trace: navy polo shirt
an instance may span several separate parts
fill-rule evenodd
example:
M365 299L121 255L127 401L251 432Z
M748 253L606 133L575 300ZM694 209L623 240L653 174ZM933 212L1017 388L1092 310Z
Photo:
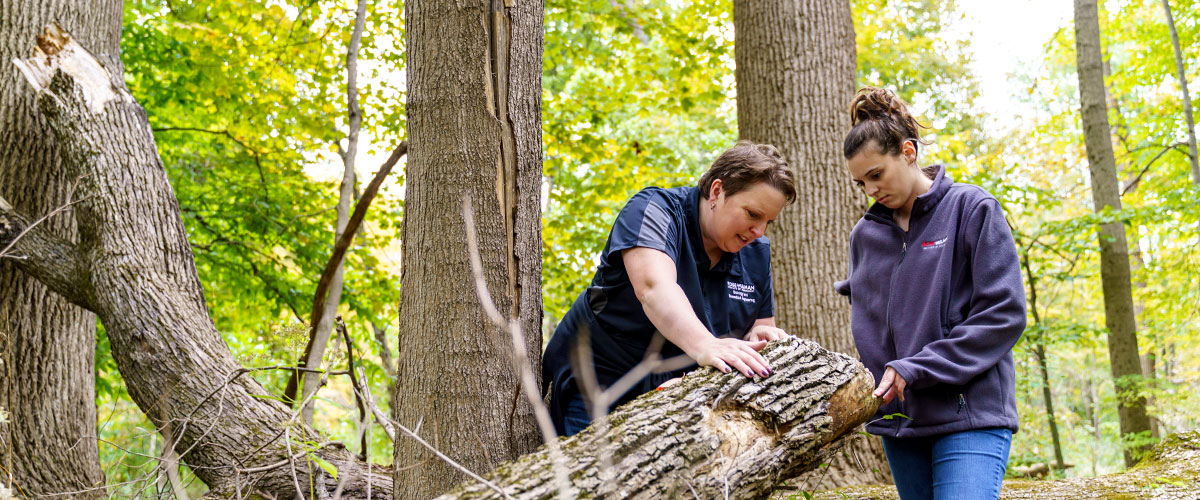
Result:
M543 385L551 394L551 413L560 434L564 433L562 418L566 402L579 393L570 364L571 352L582 329L587 329L598 383L607 388L643 359L657 330L648 318L636 296L622 259L622 251L634 247L652 248L666 253L675 263L678 284L684 292L697 318L716 336L743 337L758 319L774 317L774 308L769 243L766 237L758 238L736 253L726 253L714 267L705 252L699 224L700 193L696 187L664 189L653 187L640 191L627 202L614 223L592 282L580 295L554 331L543 356ZM696 366L692 365L679 371L649 375L615 403L615 407ZM683 354L682 350L668 341L663 346L661 354L665 359Z

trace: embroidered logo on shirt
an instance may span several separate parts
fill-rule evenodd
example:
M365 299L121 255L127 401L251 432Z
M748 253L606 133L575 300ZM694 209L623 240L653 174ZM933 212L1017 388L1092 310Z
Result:
M749 303L754 303L755 301L754 295L756 290L754 285L727 281L727 288L729 292L728 297L731 299Z
M925 241L921 243L922 250L927 250L940 248L944 246L947 240L945 237L934 241Z

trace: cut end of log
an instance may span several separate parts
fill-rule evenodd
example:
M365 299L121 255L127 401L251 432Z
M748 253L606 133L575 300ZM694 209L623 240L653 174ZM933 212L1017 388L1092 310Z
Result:
M882 403L883 399L873 396L874 380L870 372L864 369L860 371L847 383L841 387L830 397L828 413L833 419L831 426L833 430L832 435L839 436L868 419L876 412Z
M107 103L120 97L120 91L113 86L108 72L96 57L72 38L70 34L56 24L50 24L36 39L32 57L25 59L13 59L14 64L34 89L40 93L48 90L55 75L62 73L70 77L80 86L88 109L95 114L100 114Z

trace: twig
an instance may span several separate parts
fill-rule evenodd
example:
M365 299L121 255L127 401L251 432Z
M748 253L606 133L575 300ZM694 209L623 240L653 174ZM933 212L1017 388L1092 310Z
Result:
M487 317L501 330L509 332L512 342L512 362L526 396L532 405L537 423L552 460L559 498L563 500L570 499L572 495L567 466L558 442L558 438L548 411L541 398L525 349L525 342L520 323L516 318L505 320L492 301L483 276L482 265L476 238L471 201L468 194L463 200L463 216L469 257L477 295Z
M1152 165L1166 153L1184 144L1184 143L1178 141L1161 149L1152 159L1148 161L1139 173L1133 180L1129 182L1121 192L1121 196L1125 195L1128 191L1137 186L1141 179Z
M339 315L336 320L336 327L346 344L348 355L348 369L352 385L356 389L354 392L356 405L359 411L360 416L360 420L366 420L367 416L363 401L358 390L358 379L354 375L355 365L354 344L347 331L346 326ZM361 451L358 457L364 461L368 461L368 446L365 435L360 435L361 445Z
M297 476L295 465L295 460L300 456L308 452L302 452L301 454L288 460L287 460L291 473L292 479L293 479L297 497L301 500L305 500ZM292 456L291 442L290 437L290 429L285 428L285 445L289 455Z
M91 195L85 197L77 200L72 200L71 198L76 186L83 178L83 176L75 181L67 190L67 202L39 218L30 224L14 237L12 241L0 251L0 258L10 257L8 253L23 236L45 221L77 203L90 199ZM0 202L3 202L3 208L6 210L13 210L1 197Z

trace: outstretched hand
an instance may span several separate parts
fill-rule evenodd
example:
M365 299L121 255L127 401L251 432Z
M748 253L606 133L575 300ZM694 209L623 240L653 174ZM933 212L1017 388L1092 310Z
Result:
M900 401L904 401L904 392L907 382L896 370L891 367L887 367L877 387L874 392L874 397L882 397L884 404L888 403L897 396L899 396Z
M767 340L761 340L752 342L734 338L713 338L703 345L694 353L693 357L700 366L711 366L725 373L735 370L748 377L754 377L756 374L765 377L772 373L766 360L757 352L765 347Z
M744 336L744 340L752 342L757 341L764 340L768 341L781 340L785 339L790 336L787 332L772 325L761 324L755 326Z

